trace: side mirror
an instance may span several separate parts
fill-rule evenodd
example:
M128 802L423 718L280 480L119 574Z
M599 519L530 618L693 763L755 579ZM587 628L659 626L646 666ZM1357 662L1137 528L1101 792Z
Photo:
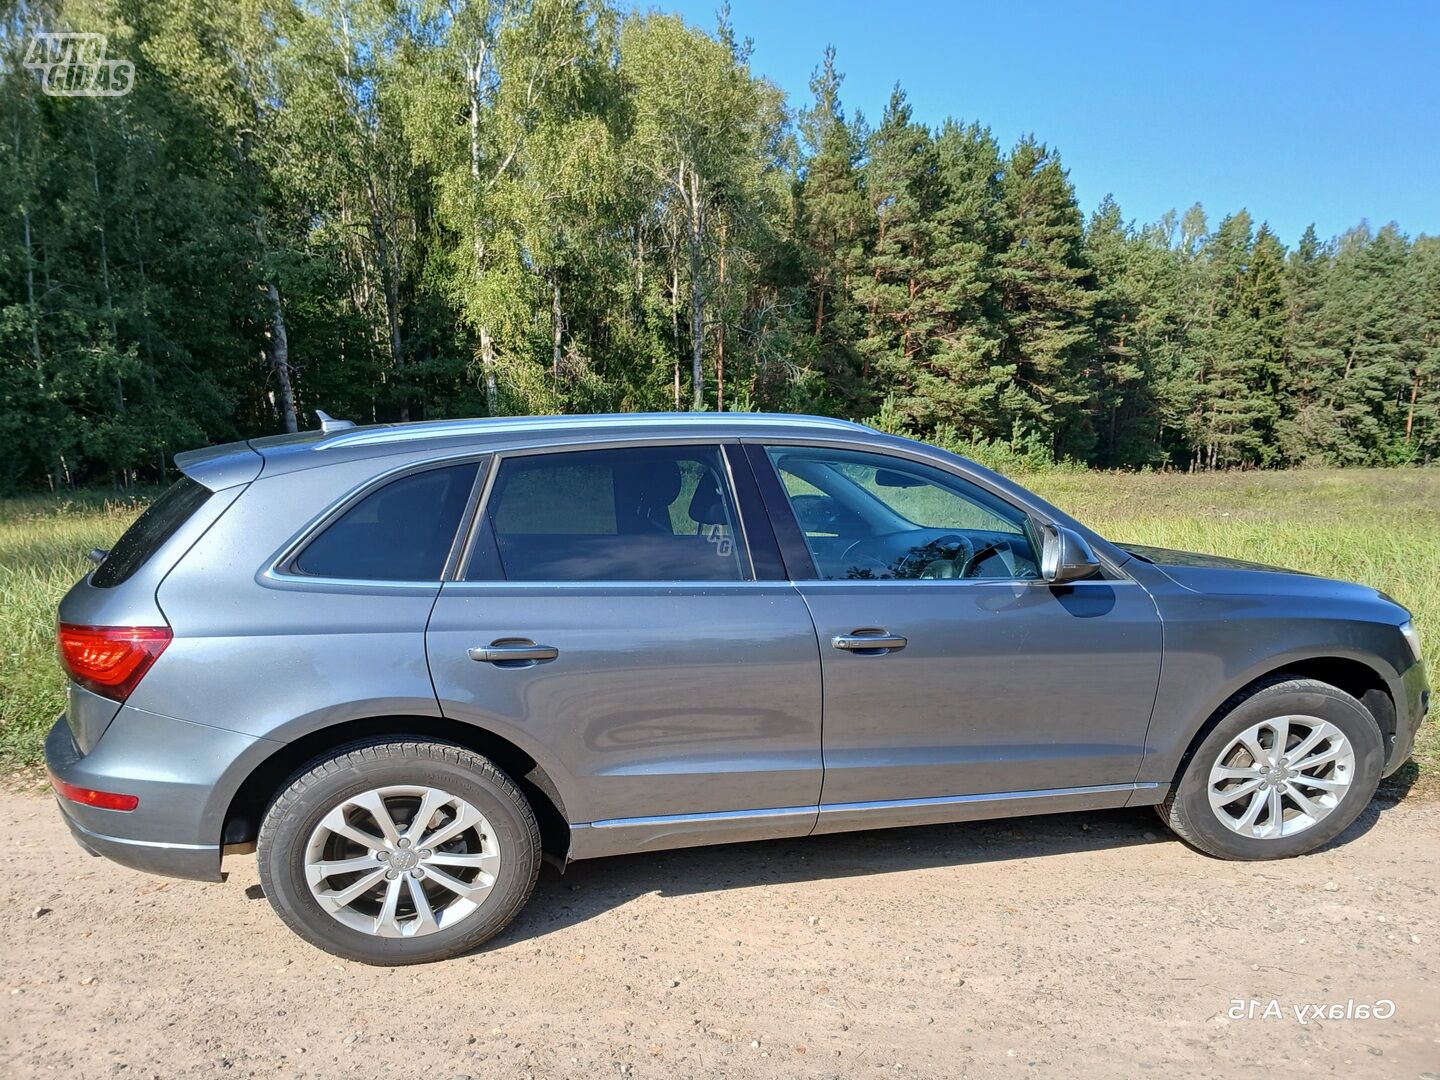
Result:
M1042 527L1043 535L1041 559L1041 576L1048 583L1058 585L1093 577L1101 570L1101 564L1087 542L1075 531L1061 527L1046 525Z

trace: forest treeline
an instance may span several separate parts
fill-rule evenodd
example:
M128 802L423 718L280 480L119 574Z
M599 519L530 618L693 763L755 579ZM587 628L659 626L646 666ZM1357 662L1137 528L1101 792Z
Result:
M1200 206L1139 225L1109 199L1086 219L1056 149L1030 136L1006 148L981 121L916 122L900 88L877 119L846 111L834 53L818 58L810 99L792 102L755 71L724 15L708 32L667 14L625 12L600 0L11 0L0 35L0 488L158 479L170 453L209 442L312 425L315 407L363 422L494 414L683 409L799 410L855 417L952 445L1112 467L1212 468L1425 462L1440 457L1440 239L1362 224L1336 239L1308 230L1292 249L1242 209L1214 221ZM32 49L37 31L102 32L110 57L134 62L133 89L118 97L52 97Z

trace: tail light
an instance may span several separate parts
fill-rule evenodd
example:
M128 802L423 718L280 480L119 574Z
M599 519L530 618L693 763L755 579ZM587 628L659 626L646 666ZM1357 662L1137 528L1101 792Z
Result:
M87 690L121 702L126 699L172 640L172 631L167 627L123 627L93 626L62 623L57 627L57 643L61 664L72 679Z

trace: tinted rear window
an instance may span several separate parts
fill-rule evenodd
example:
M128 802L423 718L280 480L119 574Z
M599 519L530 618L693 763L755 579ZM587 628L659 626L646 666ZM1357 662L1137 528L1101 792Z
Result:
M552 581L737 581L745 578L734 504L718 446L674 446L562 452L514 457L503 461L488 503L488 518L497 559L472 558L467 580Z
M306 575L349 580L439 581L477 473L476 462L427 470L396 479L361 499L308 544L294 562L295 571Z
M132 576L199 508L211 494L210 490L186 476L170 487L142 513L110 550L104 561L92 574L90 581L93 586L107 588L119 585Z

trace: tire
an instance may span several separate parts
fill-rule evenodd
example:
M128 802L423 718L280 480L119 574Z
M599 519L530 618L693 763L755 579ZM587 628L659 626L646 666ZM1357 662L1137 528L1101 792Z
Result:
M1356 698L1328 684L1311 679L1280 678L1239 693L1224 704L1222 717L1187 758L1166 800L1157 808L1163 821L1187 844L1209 855L1230 860L1260 860L1286 858L1314 851L1343 833L1369 803L1379 783L1384 757L1383 739L1375 718ZM1274 745L1284 731L1286 751L1275 762ZM1277 800L1280 807L1278 831L1274 811ZM1245 822L1260 802L1254 822Z
M436 961L465 954L504 929L532 893L540 863L540 835L534 814L517 785L488 759L456 744L395 738L355 742L308 766L273 800L261 824L256 848L262 889L282 921L308 942L337 956L369 964L390 966Z

